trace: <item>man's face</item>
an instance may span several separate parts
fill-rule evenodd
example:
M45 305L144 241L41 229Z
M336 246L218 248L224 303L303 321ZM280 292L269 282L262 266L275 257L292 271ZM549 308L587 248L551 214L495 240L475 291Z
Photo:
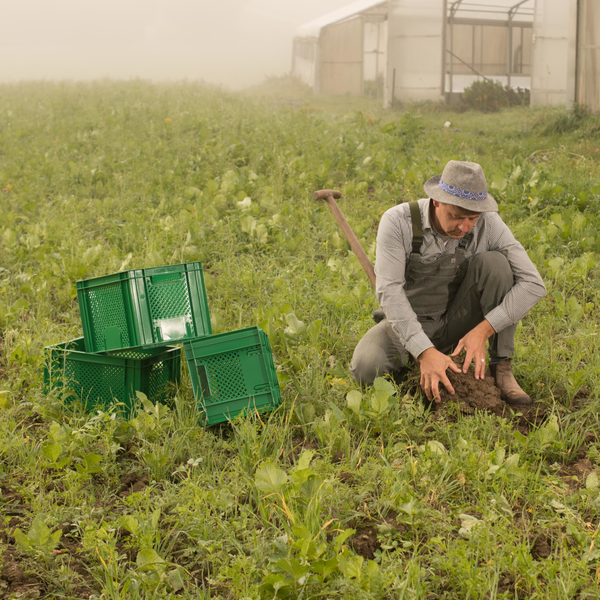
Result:
M434 225L440 234L456 239L462 238L472 230L476 223L481 213L476 213L453 205L441 203L435 200L432 200L434 208Z

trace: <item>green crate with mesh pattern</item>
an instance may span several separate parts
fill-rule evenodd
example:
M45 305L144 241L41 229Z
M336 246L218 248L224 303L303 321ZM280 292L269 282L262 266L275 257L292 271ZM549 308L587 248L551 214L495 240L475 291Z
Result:
M78 281L76 285L86 350L93 353L137 347L157 347L212 334L211 324L202 266L200 262L126 271L105 276Z
M168 346L148 349L129 349L116 352L98 354L86 352L83 338L78 338L68 342L46 347L44 351L44 394L55 392L65 402L80 400L88 410L105 409L117 401L124 405L125 410L131 411L136 399L136 391L143 392L151 402L164 402L168 397L173 385L179 383L181 370L181 348Z
M204 424L209 425L230 420L242 413L262 412L272 410L281 403L281 395L269 340L267 335L257 326L219 334L203 338L184 341L183 346L195 397Z

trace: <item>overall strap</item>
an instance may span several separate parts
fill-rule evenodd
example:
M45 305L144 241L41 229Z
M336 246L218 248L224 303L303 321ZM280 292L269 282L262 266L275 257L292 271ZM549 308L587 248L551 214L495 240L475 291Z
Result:
M459 243L458 248L464 251L466 249L473 237L473 233L471 232L465 236L461 239Z
M423 242L423 236L422 221L418 201L409 201L409 207L411 215L413 236L412 241L412 254L420 254L420 249Z

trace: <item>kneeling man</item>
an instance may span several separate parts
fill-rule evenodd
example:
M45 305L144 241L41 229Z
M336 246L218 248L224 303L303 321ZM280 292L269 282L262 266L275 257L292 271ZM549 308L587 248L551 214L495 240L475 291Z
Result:
M398 377L407 366L411 355L420 366L421 386L429 399L439 400L440 382L453 395L454 391L446 373L448 368L457 373L461 370L447 354L454 348L453 357L465 350L464 373L475 360L474 374L476 379L492 374L504 400L511 405L529 405L533 401L521 388L512 374L511 360L514 350L514 337L517 324L546 292L542 279L526 252L499 216L497 203L488 192L485 176L480 165L472 162L450 161L440 176L431 177L424 186L428 198L394 206L383 215L378 231L375 269L377 296L384 318L364 335L356 347L350 366L352 375L357 382L370 385L377 376L388 374ZM490 364L486 372L486 343L489 339Z

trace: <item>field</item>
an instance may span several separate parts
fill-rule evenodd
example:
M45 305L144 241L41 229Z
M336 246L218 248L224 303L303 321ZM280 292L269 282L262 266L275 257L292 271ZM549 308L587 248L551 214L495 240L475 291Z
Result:
M45 83L4 85L0 89L0 551L1 598L375 599L583 599L600 597L600 468L599 387L600 119L581 110L513 108L499 113L452 112L433 104L399 106L388 112L366 99L313 99L280 82L237 96L199 84L158 85L104 81L89 84ZM378 219L392 205L423 196L422 184L451 158L481 162L502 215L544 276L548 293L519 326L514 367L519 381L536 399L540 414L472 411L448 403L440 411L426 409L413 377L400 388L382 378L372 390L359 390L347 373L355 344L371 325L374 292L326 207L311 199L314 189L336 188L342 191L341 207L372 260ZM169 406L141 404L134 417L113 406L92 414L42 391L43 347L82 336L75 281L122 270L188 262L203 262L214 332L258 325L270 336L284 401L276 411L209 428L200 427L187 371Z

